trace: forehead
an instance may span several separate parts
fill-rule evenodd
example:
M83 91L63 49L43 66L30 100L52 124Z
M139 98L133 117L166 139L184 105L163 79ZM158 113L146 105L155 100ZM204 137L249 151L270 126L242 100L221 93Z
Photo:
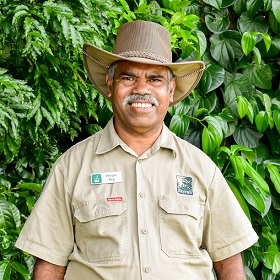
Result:
M117 76L122 74L128 72L137 76L143 75L147 76L152 75L161 75L165 77L167 76L167 68L166 66L147 64L134 62L128 61L120 61L117 66L115 74Z

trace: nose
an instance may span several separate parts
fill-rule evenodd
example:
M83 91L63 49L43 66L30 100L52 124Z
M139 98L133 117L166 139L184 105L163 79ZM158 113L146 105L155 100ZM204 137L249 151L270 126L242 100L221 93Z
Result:
M147 81L146 78L137 78L133 86L132 93L144 94L151 93L150 85Z

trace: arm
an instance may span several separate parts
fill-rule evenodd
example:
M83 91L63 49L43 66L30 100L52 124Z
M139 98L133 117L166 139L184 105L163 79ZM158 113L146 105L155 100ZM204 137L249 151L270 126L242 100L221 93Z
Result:
M65 277L64 276L66 270L66 266L59 266L48 262L41 259L37 258L34 268L33 275L33 280L61 280Z
M246 280L246 276L244 270L241 253L235 255L221 261L215 262L213 263L215 271L216 271L217 279L220 280L228 280L232 279L237 280Z

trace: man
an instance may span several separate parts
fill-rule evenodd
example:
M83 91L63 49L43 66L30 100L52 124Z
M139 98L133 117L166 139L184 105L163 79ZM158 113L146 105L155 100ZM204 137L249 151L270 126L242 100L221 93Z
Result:
M114 117L103 130L70 148L54 165L45 187L17 241L16 246L36 256L37 260L34 270L34 279L134 279L177 279L208 280L215 279L211 270L215 269L218 279L246 279L240 253L257 241L257 236L217 167L203 152L171 133L163 123L168 107L185 98L198 82L205 66L201 61L177 63L172 63L169 33L165 28L155 23L142 21L136 21L122 25L119 30L113 55L86 43L83 49L85 63L90 79L98 90L112 102Z

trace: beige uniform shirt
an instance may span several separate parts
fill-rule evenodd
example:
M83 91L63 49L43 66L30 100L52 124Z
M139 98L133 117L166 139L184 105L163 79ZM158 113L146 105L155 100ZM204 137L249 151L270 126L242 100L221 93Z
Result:
M115 131L112 119L105 129L77 144L64 153L54 165L45 187L22 231L16 243L17 247L49 262L67 267L65 280L90 279L122 280L155 279L165 280L175 279L208 280L213 279L212 268L212 261L219 261L235 254L247 248L257 241L257 236L217 167L202 151L176 136L164 127L161 135L154 145L140 157L120 140Z

